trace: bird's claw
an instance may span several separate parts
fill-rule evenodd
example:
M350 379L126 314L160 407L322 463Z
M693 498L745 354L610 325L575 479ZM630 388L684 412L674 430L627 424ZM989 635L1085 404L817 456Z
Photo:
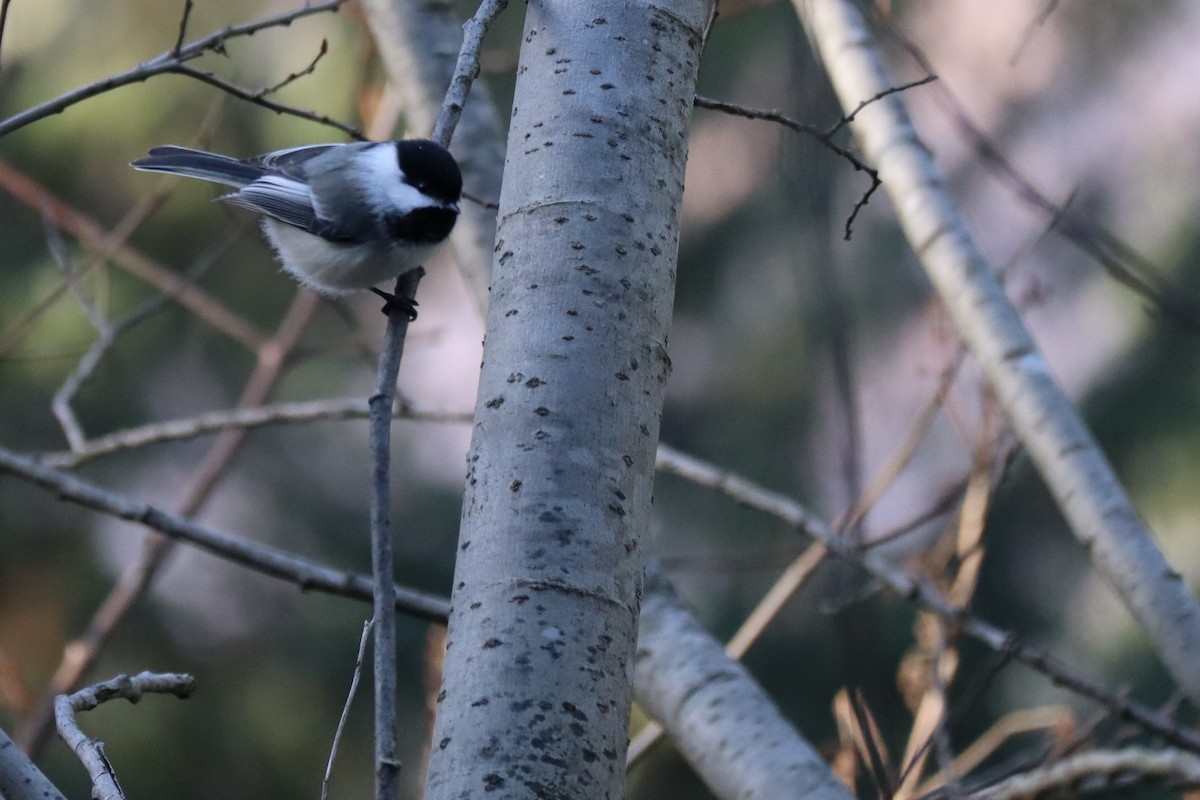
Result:
M395 294L371 286L369 290L386 301L381 310L386 316L390 316L394 311L403 311L407 316L409 322L415 321L418 315L416 307L419 303L414 299L400 296Z

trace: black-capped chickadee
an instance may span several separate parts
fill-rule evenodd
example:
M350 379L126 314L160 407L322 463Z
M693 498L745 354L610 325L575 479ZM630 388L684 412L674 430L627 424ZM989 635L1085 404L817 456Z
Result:
M419 267L448 237L457 220L462 183L459 167L447 150L430 140L402 140L370 143L322 144L290 148L242 160L172 145L152 148L147 157L131 162L136 169L182 175L236 187L236 191L216 198L263 214L263 231L273 246L284 268L302 283L325 295L337 295L362 288L390 297L373 286Z

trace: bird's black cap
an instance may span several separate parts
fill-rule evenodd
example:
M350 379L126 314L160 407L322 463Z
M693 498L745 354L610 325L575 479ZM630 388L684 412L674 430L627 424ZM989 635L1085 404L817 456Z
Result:
M456 161L448 151L433 141L425 140L399 140L397 144L398 163L408 182L429 196L447 203L458 202L461 196L462 186L461 172Z

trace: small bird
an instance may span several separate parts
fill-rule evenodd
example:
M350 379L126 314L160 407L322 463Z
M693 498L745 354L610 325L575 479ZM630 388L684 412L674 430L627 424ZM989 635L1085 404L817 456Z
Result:
M462 184L460 168L447 150L428 139L308 145L242 159L171 145L158 146L130 165L139 170L175 174L232 186L237 189L216 199L261 213L263 230L284 268L303 284L320 293L333 296L360 289L372 290L393 304L416 318L412 305L374 286L419 267L448 237L458 218Z

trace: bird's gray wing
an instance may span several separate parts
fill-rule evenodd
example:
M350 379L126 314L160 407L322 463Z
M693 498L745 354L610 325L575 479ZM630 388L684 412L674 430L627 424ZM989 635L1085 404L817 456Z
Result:
M291 148L248 159L245 163L267 171L264 175L236 192L220 199L257 211L331 241L356 241L378 237L377 225L371 213L337 213L339 209L363 210L364 199L342 173L356 152L369 145L356 143L347 145L325 144Z
M276 173L298 179L305 179L307 175L307 168L312 160L335 151L340 148L355 148L355 145L333 144L317 144L289 148L246 159L245 163L261 168L266 173Z
M258 212L312 233L317 233L323 227L314 207L311 190L305 183L280 175L268 174L243 187L238 191L218 198L222 201Z

